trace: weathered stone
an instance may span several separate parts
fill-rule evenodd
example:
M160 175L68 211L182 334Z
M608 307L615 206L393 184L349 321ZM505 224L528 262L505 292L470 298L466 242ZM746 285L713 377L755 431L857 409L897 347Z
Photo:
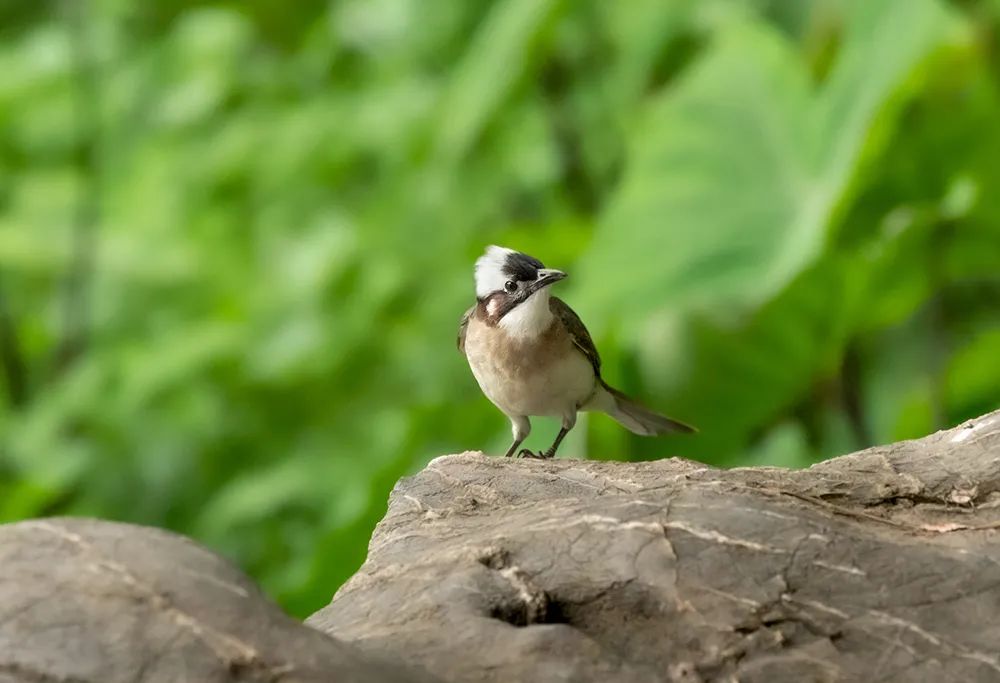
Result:
M815 681L1000 682L1000 411L922 440L866 450L799 471L765 468L719 470L678 459L642 463L516 460L466 454L439 458L395 487L386 516L375 531L366 564L309 623L372 654L392 651L403 661L419 663L445 681L732 681L769 683Z
M44 519L0 526L0 683L177 683L256 682L283 683L423 681L431 680L390 665L289 618L261 594L258 588L226 561L185 538L157 529L86 519Z

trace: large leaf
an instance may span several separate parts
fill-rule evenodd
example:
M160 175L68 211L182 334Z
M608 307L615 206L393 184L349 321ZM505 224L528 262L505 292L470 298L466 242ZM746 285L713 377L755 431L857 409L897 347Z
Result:
M658 371L655 363L645 363L646 377L650 384L661 382L660 391L667 394L663 407L678 411L678 416L697 425L702 432L694 438L673 437L667 445L688 457L715 463L732 463L754 434L796 402L818 379L836 374L843 347L859 314L863 310L874 264L844 255L829 255L797 277L782 293L757 312L739 329L720 329L707 321L692 326L688 343L692 351L683 361L684 369L675 364ZM638 442L638 451L645 457L663 457L665 444L650 440Z
M813 93L806 66L783 37L757 23L740 22L722 31L704 59L687 72L677 87L654 100L632 135L629 168L615 199L600 224L581 279L589 301L606 313L614 307L629 320L666 306L676 310L723 307L742 310L758 305L780 290L819 255L839 202L848 190L853 171L885 105L917 63L945 38L953 21L936 0L887 0L875 2L855 1L837 63L825 84ZM628 277L605 278L601 275L628 267Z

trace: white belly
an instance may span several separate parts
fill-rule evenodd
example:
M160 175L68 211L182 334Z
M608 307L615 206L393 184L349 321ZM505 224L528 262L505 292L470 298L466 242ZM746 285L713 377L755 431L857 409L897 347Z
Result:
M470 328L466 344L466 351L471 369L484 394L502 411L511 416L540 416L561 417L571 415L594 394L596 381L592 366L586 358L567 338L554 347L539 348L531 344L520 345L517 352L498 353L498 344L506 345L505 334L501 329L477 325Z

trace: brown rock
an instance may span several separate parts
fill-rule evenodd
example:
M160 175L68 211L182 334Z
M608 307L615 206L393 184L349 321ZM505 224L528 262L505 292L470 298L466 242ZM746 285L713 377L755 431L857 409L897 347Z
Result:
M921 440L867 450L796 471L768 468L720 470L677 459L641 463L513 460L469 454L437 458L416 476L400 481L391 496L388 514L375 531L366 564L309 623L372 654L393 651L401 660L421 664L445 681L731 681L772 683L814 681L1000 682L1000 411Z
M192 683L255 682L284 683L422 681L431 680L390 665L304 625L283 614L246 577L221 558L185 538L157 529L86 519L45 519L0 526L0 683Z

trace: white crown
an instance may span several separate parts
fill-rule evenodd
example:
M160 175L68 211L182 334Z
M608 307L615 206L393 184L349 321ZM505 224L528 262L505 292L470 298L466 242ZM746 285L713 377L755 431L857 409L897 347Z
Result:
M514 250L494 245L490 245L482 256L475 262L475 273L476 295L481 298L487 296L491 293L503 289L508 278L504 273L504 269L508 256L516 253Z

